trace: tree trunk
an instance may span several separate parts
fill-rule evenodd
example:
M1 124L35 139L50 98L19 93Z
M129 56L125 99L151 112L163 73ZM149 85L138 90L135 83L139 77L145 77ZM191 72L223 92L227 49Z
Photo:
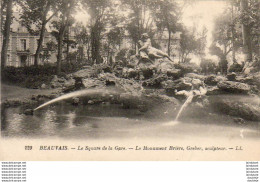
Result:
M244 23L242 25L242 32L243 40L244 52L246 55L246 60L249 62L253 61L252 60L252 52L251 37L250 33L251 31L250 26L249 26ZM242 13L246 13L248 10L248 0L241 0L240 6L241 4L241 9Z
M41 18L42 24L40 32L40 36L39 41L37 47L37 49L35 55L34 65L37 66L38 66L39 62L39 60L40 54L42 50L42 46L45 33L46 26L47 22L47 15L50 9L50 4L48 1L44 12L42 15L42 20Z
M235 27L234 23L234 19L233 8L233 4L230 6L232 6L231 9L231 21L232 25L231 30L232 38L231 42L232 40L232 59L233 63L236 63L235 52L235 45L234 30L234 25Z
M170 53L171 41L171 32L168 26L168 36L169 34L168 41L168 54L170 57Z
M57 63L57 75L60 75L61 71L61 63L62 59L63 43L64 35L66 27L65 22L65 16L63 16L62 20L62 24L59 31L58 40L58 48Z
M67 27L67 46L66 53L67 57L67 61L70 65L69 54L69 47L70 49L69 40L69 36L70 38L69 33L69 27Z
M45 29L46 23L44 22L43 21L40 33L40 37L37 45L37 49L35 54L34 65L34 66L38 66L39 62L40 55L42 48L43 41L45 32Z
M9 0L7 5L6 18L4 29L3 38L2 50L1 55L1 68L4 68L5 64L6 66L7 58L7 54L9 42L10 34L10 27L11 23L12 13L13 0Z
M96 23L93 28L91 34L91 44L92 48L91 51L93 64L99 63L100 55L100 31L98 27L100 27L96 24L98 23Z

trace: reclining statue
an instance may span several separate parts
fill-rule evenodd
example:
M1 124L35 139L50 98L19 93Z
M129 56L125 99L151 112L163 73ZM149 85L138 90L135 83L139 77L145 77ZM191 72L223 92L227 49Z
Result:
M151 43L151 39L149 37L147 33L143 33L141 37L141 40L138 41L139 45L141 46L138 51L138 55L142 58L140 59L146 59L153 60L155 59L167 57L169 60L173 62L169 56L167 54L160 50L153 47L152 47Z

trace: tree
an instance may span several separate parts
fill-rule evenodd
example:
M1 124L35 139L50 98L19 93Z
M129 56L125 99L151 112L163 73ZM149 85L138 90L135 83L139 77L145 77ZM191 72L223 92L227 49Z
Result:
M158 29L159 30L164 31L166 28L168 32L168 54L170 57L171 43L171 34L181 30L181 24L179 23L180 17L181 19L182 9L175 1L165 0L157 0L152 2L152 13L155 17L155 22Z
M198 32L196 28L197 27L193 27L192 31L188 31L184 26L181 34L180 37L179 57L180 55L179 61L182 62L187 62L188 58L189 55L192 54L196 55L200 57L201 60L205 54L206 42L207 42L206 37L207 39L207 30L204 26L201 32Z
M87 51L87 57L89 61L90 59L90 47L91 49L90 40L90 34L88 29L81 23L76 23L74 27L73 27L75 34L75 39L77 44L79 56L79 59L82 61L84 57L84 47L86 47Z
M106 38L107 40L105 45L104 46L105 49L107 53L107 59L109 60L114 53L121 48L120 47L122 41L124 37L125 30L124 29L120 24L121 20L122 20L121 17L115 17L110 23L111 28L110 29L106 34Z
M90 19L90 27L91 45L91 49L92 63L98 63L102 62L102 59L100 53L101 45L102 33L104 33L107 24L113 15L114 11L113 10L112 2L109 0L82 0L82 3L85 8L85 9L89 14L91 18Z
M201 71L202 73L206 75L209 74L214 74L216 71L216 66L212 60L210 59L208 59L202 58L200 63Z
M235 51L239 48L239 44L238 35L233 26L234 22L233 22L230 17L231 17L231 13L226 11L225 13L217 17L215 20L214 28L212 32L213 40L213 42L210 48L210 53L217 56L222 60L226 60L228 55L232 50Z
M57 2L56 0L57 6L58 11L59 9L58 16L58 21L55 21L53 22L54 26L58 29L57 36L58 46L57 65L57 75L60 75L61 71L61 65L63 53L63 48L64 38L65 32L70 25L72 25L74 20L73 20L72 16L71 16L77 4L77 1L75 0L58 0ZM68 57L68 52L67 55Z
M5 65L7 60L7 52L9 43L10 35L10 28L12 16L12 14L13 0L9 0L6 2L5 0L4 2L6 6L6 18L4 26L3 35L3 41L1 55L1 68L4 68Z
M44 39L46 28L47 23L59 12L56 8L55 10L55 5L56 1L50 0L22 0L18 2L21 7L22 12L21 16L21 20L24 26L26 26L29 32L34 35L38 35L40 36L37 47L35 55L34 64L36 67L39 63L39 57L42 50L43 39Z
M242 32L243 40L244 52L246 56L248 62L251 62L253 58L253 49L252 45L254 42L254 46L257 47L256 52L259 57L259 31L260 33L259 26L259 4L260 2L257 0L240 0L240 21L242 25Z
M126 12L131 11L126 15L125 19L127 20L126 23L126 28L132 40L133 40L135 49L137 50L138 41L140 40L142 34L147 32L151 39L153 37L155 33L154 29L155 27L154 22L154 18L151 14L151 10L152 2L154 1L144 0L121 0L123 5L123 6L127 8Z

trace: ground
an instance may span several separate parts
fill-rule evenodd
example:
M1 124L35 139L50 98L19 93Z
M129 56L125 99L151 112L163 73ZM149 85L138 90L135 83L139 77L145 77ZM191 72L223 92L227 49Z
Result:
M1 86L1 102L6 100L7 99L19 99L23 100L24 99L28 99L32 97L32 95L47 95L52 93L58 90L56 89L30 89L17 86L5 84L6 83L2 83Z

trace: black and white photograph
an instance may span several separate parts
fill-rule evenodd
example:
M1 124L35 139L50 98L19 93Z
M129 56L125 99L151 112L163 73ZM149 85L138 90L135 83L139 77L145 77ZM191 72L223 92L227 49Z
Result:
M260 107L259 12L259 0L229 0L223 1L209 0L68 0L1 0L1 32L0 36L1 66L1 135L0 144L1 160L163 160L220 160L225 161L260 160Z

